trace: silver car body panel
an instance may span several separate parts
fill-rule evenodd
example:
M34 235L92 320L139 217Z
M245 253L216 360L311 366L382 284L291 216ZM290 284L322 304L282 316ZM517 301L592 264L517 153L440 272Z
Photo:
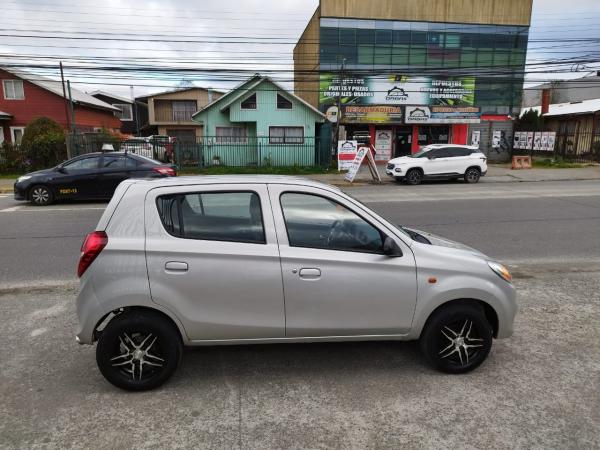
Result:
M213 345L296 342L417 339L431 313L444 303L459 299L472 299L487 303L495 310L499 323L498 338L510 337L517 308L515 287L498 277L488 266L485 256L472 250L422 244L412 240L403 232L337 188L301 178L266 176L225 176L221 177L185 177L148 180L127 180L120 185L95 229L107 231L109 243L82 277L77 306L79 325L77 336L81 343L92 344L95 329L110 312L126 307L146 307L162 312L177 325L185 345ZM267 245L192 240L176 238L165 231L158 215L155 200L158 195L177 192L197 192L207 190L253 190L260 195ZM306 192L326 196L351 209L396 241L404 254L399 258L370 254L289 247L279 200L282 191ZM294 277L293 268L321 268L322 277L317 280L301 280ZM166 273L165 262L188 262L188 273Z

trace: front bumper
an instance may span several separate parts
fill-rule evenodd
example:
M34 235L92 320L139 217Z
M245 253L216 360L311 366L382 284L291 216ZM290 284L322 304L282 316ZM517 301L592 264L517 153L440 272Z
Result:
M14 199L16 200L23 201L27 200L27 190L24 186L20 186L16 183L15 182L14 189Z

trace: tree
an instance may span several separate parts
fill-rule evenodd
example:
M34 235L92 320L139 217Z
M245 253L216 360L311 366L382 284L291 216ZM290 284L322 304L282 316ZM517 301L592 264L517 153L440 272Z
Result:
M58 123L51 119L46 117L40 117L31 121L26 127L21 142L21 150L28 161L31 169L38 169L51 167L56 165L66 159L67 155L64 130Z
M544 116L540 115L538 111L534 109L529 109L516 121L515 128L516 130L527 131L543 131L544 127Z

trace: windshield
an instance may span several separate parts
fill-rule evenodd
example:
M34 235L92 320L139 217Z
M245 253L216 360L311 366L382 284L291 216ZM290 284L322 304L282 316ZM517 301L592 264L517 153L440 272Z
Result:
M432 148L425 147L421 149L421 150L414 154L409 157L414 158L418 158L425 157L426 154L432 150Z

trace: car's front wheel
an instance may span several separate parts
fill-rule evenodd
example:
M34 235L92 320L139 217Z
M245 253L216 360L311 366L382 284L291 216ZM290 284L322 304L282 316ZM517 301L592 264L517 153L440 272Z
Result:
M407 173L405 177L405 182L410 185L418 185L422 182L423 178L423 173L418 169L412 169L407 172Z
M53 200L53 195L51 190L48 186L42 185L35 185L30 190L29 197L31 202L36 205L41 206L45 206L51 204Z
M144 311L132 311L123 313L110 321L102 332L96 350L96 359L100 371L109 382L122 389L134 391L141 391L155 388L166 382L175 371L180 362L182 354L182 345L179 333L175 326L163 317L156 313Z
M467 183L469 183L473 184L479 182L481 175L481 171L477 168L473 168L473 167L468 169L465 173L464 178Z
M431 366L443 372L456 374L468 372L475 369L487 358L492 346L492 328L481 308L475 304L464 304L460 303L441 308L430 317L422 333L420 341L422 352Z

